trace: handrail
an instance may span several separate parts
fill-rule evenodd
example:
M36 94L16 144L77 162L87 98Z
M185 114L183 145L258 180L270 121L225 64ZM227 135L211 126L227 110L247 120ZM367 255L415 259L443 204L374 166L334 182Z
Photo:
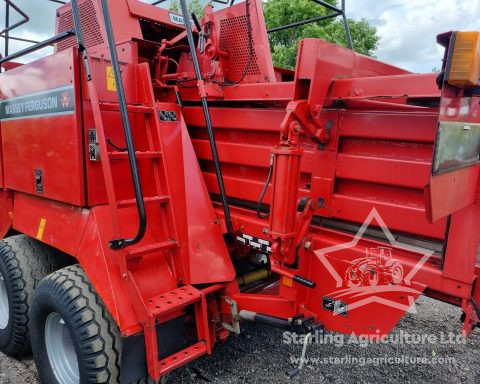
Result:
M116 44L107 0L101 0L102 11L104 20L106 34L109 46L110 53L113 71L117 87L117 93L122 120L132 178L133 182L139 220L139 224L137 232L133 238L127 239L117 239L109 241L111 249L119 249L139 243L143 238L146 231L147 219L144 201L136 159L135 150L131 130L125 93L121 75L121 71L117 53Z
M5 39L4 45L4 49L5 59L9 56L9 52L10 40L13 40L23 42L30 43L38 45L43 44L47 41L50 41L50 44L44 45L42 48L47 46L55 43L60 40L55 40L56 37L57 39L60 35L55 36L54 38L48 39L42 42L37 42L39 41L13 36L9 35L12 30L17 29L21 26L29 22L30 19L26 12L22 10L19 6L13 3L13 0L4 0L6 4L5 11L5 27L0 33L0 37ZM10 26L10 8L13 8L22 18L21 20ZM62 0L46 0L48 1L61 4L66 4L66 2ZM36 50L41 48L36 48L31 51L32 52Z
M323 0L311 0L314 2L332 11L332 13L314 18L307 19L289 24L272 28L267 31L267 33L272 33L295 27L301 26L307 24L322 21L327 19L334 18L341 16L343 20L344 24L345 31L349 48L353 50L354 48L345 8L346 8L345 1L346 0L342 0L341 7L342 8L338 8L334 5L330 4ZM232 0L232 4L236 0Z
M56 43L67 38L75 35L74 31L66 31L59 34L44 41L40 42L6 57L0 59L0 67L4 63L15 59L28 54Z

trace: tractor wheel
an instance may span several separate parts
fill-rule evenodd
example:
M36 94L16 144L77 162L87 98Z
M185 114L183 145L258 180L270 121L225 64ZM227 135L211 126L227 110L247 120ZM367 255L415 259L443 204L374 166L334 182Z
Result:
M30 352L30 344L28 328L29 318L29 313L35 288L42 278L66 264L67 260L60 252L25 235L16 235L0 241L0 351L11 356L20 356Z
M388 274L390 275L389 277L394 285L400 285L403 280L404 275L404 271L402 266L400 262L396 261L389 267Z
M95 290L82 268L78 264L57 271L43 279L38 286L32 303L30 329L34 358L41 381L48 384L120 383L121 341L120 332L116 323ZM147 378L136 382L140 384L154 383Z
M361 272L359 271L358 267L354 265L355 266L350 266L346 271L345 273L344 280L345 281L347 286L351 288L356 288L362 286Z
M367 268L363 273L363 286L370 286L374 287L378 285L379 281L379 272L377 268Z

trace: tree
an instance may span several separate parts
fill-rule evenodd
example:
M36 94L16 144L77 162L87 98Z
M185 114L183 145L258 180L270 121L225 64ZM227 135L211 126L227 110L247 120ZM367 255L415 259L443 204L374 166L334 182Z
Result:
M322 21L271 33L269 37L274 64L281 67L290 68L295 68L299 40L307 37L318 38L347 47L347 41L342 19L333 18ZM268 29L307 19L319 17L332 12L310 0L265 0L263 4L265 18ZM355 51L366 55L371 56L377 47L379 39L376 28L370 25L365 19L359 21L349 20L349 24ZM337 0L325 0L331 4L337 6Z
M203 7L200 0L187 0L187 5L189 13L189 14L194 13L199 19L204 16L204 5ZM181 11L180 6L178 0L172 0L170 6L169 10L181 14Z

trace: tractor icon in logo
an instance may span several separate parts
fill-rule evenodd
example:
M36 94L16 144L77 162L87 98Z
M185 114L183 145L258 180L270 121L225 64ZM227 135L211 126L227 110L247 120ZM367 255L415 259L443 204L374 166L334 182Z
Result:
M366 286L374 287L378 285L398 285L402 283L404 275L404 271L400 262L392 257L392 253L390 248L381 246L374 248L366 248L366 257L353 260L351 266L346 270L344 278L347 286L351 288Z

